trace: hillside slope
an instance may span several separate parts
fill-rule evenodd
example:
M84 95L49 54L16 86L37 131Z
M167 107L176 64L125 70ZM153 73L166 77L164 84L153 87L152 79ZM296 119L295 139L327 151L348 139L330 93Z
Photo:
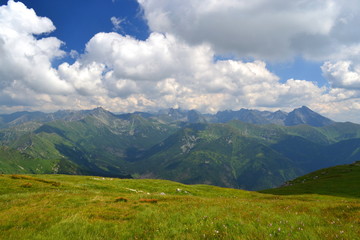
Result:
M33 158L29 155L25 154L13 149L6 147L0 147L0 174L8 173L54 173L55 162L49 161L42 159L37 159Z
M128 119L124 120L100 108L85 113L79 112L70 119L64 119L41 123L25 123L9 128L0 130L0 144L4 145L28 155L35 159L43 159L54 163L53 168L57 169L56 163L62 163L66 162L71 163L72 167L68 172L64 169L58 173L82 174L123 177L130 177L129 172L126 165L128 158L132 158L139 151L150 147L170 135L176 128L150 119L146 119L136 115L132 116ZM18 173L15 169L12 173ZM30 171L27 173L34 173Z
M360 198L360 190L359 186L360 182L360 161L359 161L352 164L336 166L319 170L287 182L284 186L278 188L265 190L261 191L263 193L267 193L283 195L306 194L317 194L338 196L347 197L353 197Z

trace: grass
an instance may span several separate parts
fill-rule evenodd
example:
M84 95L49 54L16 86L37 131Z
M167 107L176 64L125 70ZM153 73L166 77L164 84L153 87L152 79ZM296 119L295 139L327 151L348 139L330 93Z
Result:
M360 199L318 195L305 195L281 196L201 185L185 185L165 180L133 180L85 176L47 175L0 175L0 239L145 239L357 239L360 234Z
M360 180L360 161L359 161L352 164L336 166L319 170L295 179L287 183L286 186L274 189L269 189L260 192L266 193L282 195L310 194L332 195L333 196L345 197L360 198L360 190L359 186Z

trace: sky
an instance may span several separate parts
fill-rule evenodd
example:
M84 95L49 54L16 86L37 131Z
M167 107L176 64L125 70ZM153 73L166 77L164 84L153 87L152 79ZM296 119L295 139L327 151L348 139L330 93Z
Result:
M360 123L360 30L358 26L360 19L360 3L356 0L174 0L71 0L0 0L0 114L26 110L51 112L61 109L90 109L101 106L113 112L156 111L163 108L195 109L204 113L215 113L220 110L245 108L275 111L279 109L288 111L304 105L336 121L350 121Z

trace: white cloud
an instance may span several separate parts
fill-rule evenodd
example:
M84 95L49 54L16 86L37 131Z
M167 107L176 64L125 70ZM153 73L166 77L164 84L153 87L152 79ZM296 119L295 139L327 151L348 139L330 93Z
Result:
M328 80L331 85L335 88L354 89L360 90L360 64L354 64L350 61L339 61L334 63L330 62L325 62L323 66L322 65L322 70L324 75Z
M283 60L299 55L310 59L325 60L338 49L358 43L360 32L356 31L360 17L360 6L357 0L256 0L249 1L245 0L225 0L221 1L205 0L138 0L144 11L145 17L152 31L171 33L193 44L199 44L205 42L210 43L217 53L236 53L241 57L253 57L263 59L271 59Z
M113 31L118 31L122 30L122 26L120 25L126 20L124 19L118 18L114 16L110 18L111 21L113 25Z
M75 50L71 50L69 54L71 58L76 59L79 57L79 53Z
M210 43L217 52L230 53L236 52L241 56L272 59L281 59L289 57L297 53L298 49L306 46L301 46L302 42L298 43L295 41L300 38L316 38L328 35L335 24L336 17L338 13L338 4L332 0L313 0L309 1L297 0L290 1L286 0L256 0L252 1L240 0L236 1L232 0L217 1L207 0L180 0L170 1L138 0L144 10L145 15L151 29L155 31L172 33L192 43L197 44L204 42Z
M104 93L104 90L102 90L102 77L104 69L104 65L100 63L99 64L94 62L87 65L82 66L79 62L75 62L74 64L70 65L68 63L64 63L59 66L58 71L59 74L62 79L66 80L67 83L72 85L79 95L88 96L94 95L97 93Z
M1 6L0 9L1 17L0 21L1 27L1 34L11 38L15 36L33 34L39 34L52 32L55 28L55 27L50 19L43 17L38 17L33 9L28 9L24 4L20 2L16 2L12 0L9 0L7 5Z
M209 112L227 109L252 108L275 110L279 108L286 110L303 105L308 105L321 113L333 116L336 120L346 115L360 121L353 112L360 112L359 87L360 66L357 54L360 48L353 41L354 36L344 30L342 38L350 42L331 55L322 48L318 52L324 52L332 59L323 65L322 69L332 88L320 87L315 83L294 78L281 83L279 78L268 70L265 62L258 60L247 62L236 60L213 60L217 50L228 51L235 49L240 54L276 58L301 52L300 46L305 49L302 54L309 53L313 46L305 41L295 44L294 40L306 36L305 40L328 37L336 30L340 32L339 24L351 24L359 18L341 14L346 10L336 8L337 4L331 0L317 1L273 1L257 0L249 2L231 0L217 1L176 1L158 1L142 0L141 3L151 26L167 33L154 32L144 41L114 33L98 33L87 43L85 52L80 55L73 51L69 53L77 60L73 64L63 63L57 68L52 67L51 61L66 54L61 50L62 43L59 39L40 35L55 30L50 19L38 17L35 12L19 2L10 1L0 9L0 105L6 110L56 110L60 108L85 109L101 106L116 112L146 111L169 107L179 107ZM276 14L287 16L282 23ZM315 53L308 57L319 57L322 53ZM235 11L240 11L244 16L237 17ZM177 21L178 25L173 29L167 30ZM268 35L273 31L279 35ZM341 60L346 55L349 60ZM219 28L214 30L212 23ZM342 18L336 22L337 16ZM341 108L344 112L336 112ZM242 23L248 18L247 24Z
M122 78L126 78L141 81L157 81L179 73L179 70L184 73L194 68L194 64L198 64L203 65L202 61L212 61L212 55L208 56L197 56L198 52L203 55L203 51L211 51L205 46L201 46L191 47L181 42L176 40L173 36L156 33L152 33L146 41L137 40L129 36L122 36L116 33L98 33L89 41L86 47L86 53L83 57L82 61L88 63L93 61L105 63L110 68L114 70L115 77Z
M27 9L25 5L20 2L16 2L9 0L8 5L0 6L0 78L4 84L3 92L10 91L19 85L26 87L37 93L62 94L66 94L72 91L72 86L60 79L56 70L51 67L51 62L54 58L63 56L64 52L60 50L61 41L53 37L41 38L35 38L34 34L39 35L39 34L51 32L55 29L50 19L46 18L38 17L32 9ZM11 95L16 99L17 95Z
M108 91L108 97L126 99L136 96L145 99L149 106L168 107L178 106L189 109L194 108L206 111L215 111L221 109L247 107L270 107L282 105L282 102L288 100L297 106L314 98L321 95L325 90L312 83L301 80L290 80L285 83L280 83L278 77L267 70L265 62L260 61L246 62L232 60L214 61L214 51L206 44L191 46L169 34L152 33L146 41L140 41L128 36L123 36L116 33L99 33L90 40L86 47L86 53L73 66L85 66L91 68L100 64L104 64L104 73L102 79L102 87ZM72 79L80 78L73 74L65 78ZM65 66L69 68L75 68L72 66ZM97 76L102 77L99 72Z

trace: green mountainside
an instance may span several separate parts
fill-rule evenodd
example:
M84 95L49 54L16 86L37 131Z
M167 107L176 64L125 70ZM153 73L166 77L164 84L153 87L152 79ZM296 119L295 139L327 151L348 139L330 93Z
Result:
M144 155L135 165L134 170L140 170L142 175L149 177L169 179L185 183L202 183L223 186L247 189L260 189L266 187L274 187L282 183L286 179L290 179L301 174L301 169L299 172L291 160L274 151L268 146L254 138L250 137L242 136L240 132L227 125L196 125L191 128L184 128L149 150Z
M137 152L145 149L162 140L174 131L174 127L134 115L130 119L126 120L121 119L102 109L95 109L93 112L73 121L65 120L57 120L41 124L33 122L34 128L26 128L24 131L24 124L0 131L2 143L29 155L35 158L46 159L52 162L64 162L60 160L70 161L76 170L70 173L77 173L108 176L129 177L129 174L125 164L127 159ZM68 173L64 170L59 173ZM59 166L54 166L55 170Z
M153 147L144 153L134 165L134 171L139 171L140 175L146 177L168 179L185 183L200 183L254 190L275 187L286 181L317 169L339 164L350 163L360 158L360 139L356 138L337 142L336 139L344 139L344 133L337 131L335 126L319 128L307 126L286 127L275 125L257 125L245 123L238 121L233 121L226 124L201 124L189 125ZM352 134L359 134L360 126L354 125ZM338 125L342 127L343 123Z
M351 197L360 198L360 190L359 186L360 182L360 160L352 164L343 165L322 169L319 170L287 182L282 187L260 191L266 193L284 195L309 194L314 194L329 195L345 197Z
M49 175L0 175L0 238L9 240L22 239L126 239L173 239L178 240L189 239L250 239L254 240L273 239L310 239L314 240L357 239L360 234L360 199L320 195L304 195L282 196L204 185L188 185L162 180L123 179L87 176Z
M100 108L83 111L61 111L51 114L25 112L0 117L7 126L0 129L0 145L3 156L13 156L0 158L0 173L53 173L94 175L125 178L150 178L167 179L189 184L210 184L219 186L255 190L276 187L289 180L318 169L341 164L348 164L360 159L360 125L351 123L334 123L303 107L292 114L297 119L308 119L316 123L323 122L325 126L317 127L306 125L284 126L280 124L256 124L233 120L223 123L209 123L206 119L211 118L194 111L171 110L155 114L138 113L117 115ZM223 112L219 116L230 118L246 114L269 117L272 113L250 110L237 112ZM283 119L286 114L278 111L271 116L279 115ZM31 160L24 161L24 155Z
M42 159L36 159L26 154L10 148L6 147L0 147L0 174L8 173L53 173L54 171L53 167L57 164L54 162Z

